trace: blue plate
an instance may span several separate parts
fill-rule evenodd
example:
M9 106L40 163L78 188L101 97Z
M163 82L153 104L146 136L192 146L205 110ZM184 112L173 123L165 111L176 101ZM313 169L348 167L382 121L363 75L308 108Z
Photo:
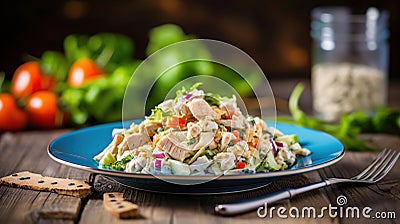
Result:
M70 132L55 139L48 145L48 153L51 158L60 163L66 165L91 172L98 173L107 176L124 185L143 190L168 193L181 194L201 194L230 193L249 190L265 186L275 179L292 175L299 174L323 168L331 165L339 161L344 155L344 148L340 141L328 134L315 130L287 124L277 123L276 127L285 134L296 134L299 136L300 144L311 151L311 155L304 157L298 157L295 164L286 170L273 172L241 175L231 175L221 176L208 182L211 177L197 176L183 176L165 175L161 178L148 174L143 174L129 173L98 168L98 163L92 159L96 155L104 149L111 141L111 134L113 129L123 127L123 123L119 122L100 125L94 126ZM198 181L203 183L189 186L185 185L185 181Z

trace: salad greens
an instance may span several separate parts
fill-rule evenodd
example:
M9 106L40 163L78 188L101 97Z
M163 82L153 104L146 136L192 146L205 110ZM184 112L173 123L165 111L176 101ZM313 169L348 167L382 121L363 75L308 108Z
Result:
M325 122L317 118L306 115L300 108L298 103L304 88L304 84L299 83L292 92L289 101L289 109L292 116L290 117L278 117L278 121L295 124L298 125L323 131L332 135L339 139L344 145L346 149L359 151L374 150L374 149L367 145L365 141L358 138L359 134L364 133L381 133L400 134L400 110L391 108L383 107L377 108L375 114L371 116L364 112L358 111L350 114L342 115L340 122L334 124Z

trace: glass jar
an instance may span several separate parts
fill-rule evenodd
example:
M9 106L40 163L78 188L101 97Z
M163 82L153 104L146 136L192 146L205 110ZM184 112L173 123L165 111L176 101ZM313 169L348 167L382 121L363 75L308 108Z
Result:
M362 111L371 112L378 106L385 105L387 97L388 45L387 41L389 34L387 26L388 12L380 12L375 8L369 8L365 15L351 15L350 9L343 7L321 7L315 8L312 12L311 35L313 39L313 62L311 75L312 79L313 108L316 115L324 120L329 122L338 121L341 115L357 111Z

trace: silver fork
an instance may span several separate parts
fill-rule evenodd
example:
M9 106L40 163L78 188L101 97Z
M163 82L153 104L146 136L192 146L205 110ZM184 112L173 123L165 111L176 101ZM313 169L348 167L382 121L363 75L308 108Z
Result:
M234 215L250 211L265 205L264 203L271 204L281 200L288 199L305 192L334 184L346 182L359 183L371 184L379 181L386 176L395 164L400 155L400 152L389 149L385 149L380 153L379 153L374 161L359 174L351 178L330 178L326 180L303 186L295 188L283 190L266 195L235 202L224 204L217 204L215 207L215 213L222 215Z

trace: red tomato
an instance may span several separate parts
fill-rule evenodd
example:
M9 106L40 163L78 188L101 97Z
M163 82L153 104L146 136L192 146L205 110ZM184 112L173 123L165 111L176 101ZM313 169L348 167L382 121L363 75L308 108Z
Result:
M44 75L41 70L38 62L32 61L31 62L27 62L18 67L13 76L11 83L11 91L14 96L18 98L25 98L35 92L42 90L48 90L52 88L55 84L55 80L51 77Z
M15 100L12 95L7 93L2 93L4 94L0 94L0 131L18 131L24 129L26 126L28 121L28 117L26 113L18 107Z
M250 147L257 148L259 140L258 138L254 138L251 142L247 142L248 146Z
M244 169L246 167L246 163L244 162L237 162L236 167L236 169Z
M183 128L186 126L187 118L186 116L182 116L184 117L179 117L178 120L179 127L182 129Z
M179 127L181 129L185 127L186 126L187 118L186 116L179 117L175 116L169 116L167 119L167 121L166 126L169 127L173 128L177 128Z
M232 119L232 118L235 113L235 111L231 111L229 114L227 119Z
M74 87L79 87L86 83L87 82L92 80L103 76L104 72L104 71L97 66L93 60L87 58L83 58L75 62L71 67L69 72L68 81L69 85L73 86Z
M232 133L236 138L238 140L240 140L241 139L240 134L241 133L237 130L233 130Z
M33 94L29 97L26 105L26 109L28 113L29 119L33 127L45 129L60 128L65 121L65 113L61 111L58 107L58 98L53 92L47 91L40 91Z

